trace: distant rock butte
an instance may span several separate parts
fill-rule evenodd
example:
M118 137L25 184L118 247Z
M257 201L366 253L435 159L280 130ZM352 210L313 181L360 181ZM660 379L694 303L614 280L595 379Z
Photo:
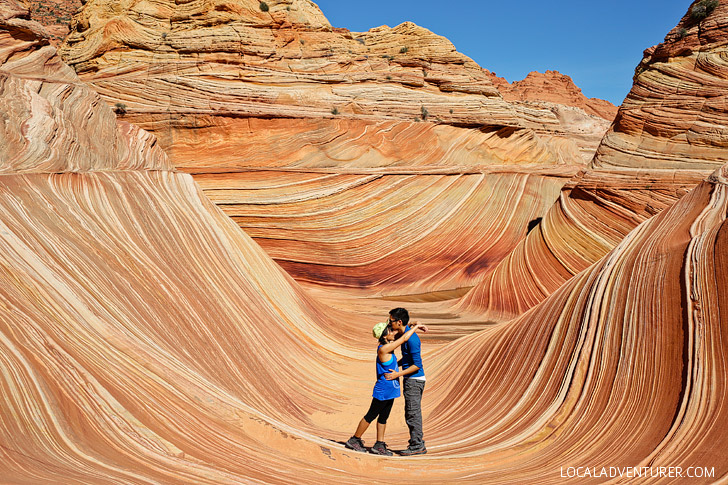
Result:
M596 98L587 98L574 83L570 76L562 74L558 71L548 70L544 73L536 72L530 72L525 79L511 83L493 73L491 75L492 81L506 101L550 102L579 108L590 114L598 116L610 122L614 119L618 108L608 101Z

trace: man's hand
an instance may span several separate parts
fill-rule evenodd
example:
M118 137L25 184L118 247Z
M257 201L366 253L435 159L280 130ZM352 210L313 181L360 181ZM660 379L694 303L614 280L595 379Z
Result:
M388 369L389 371L389 373L384 374L385 379L388 380L393 380L398 378L399 376L399 374L392 369Z

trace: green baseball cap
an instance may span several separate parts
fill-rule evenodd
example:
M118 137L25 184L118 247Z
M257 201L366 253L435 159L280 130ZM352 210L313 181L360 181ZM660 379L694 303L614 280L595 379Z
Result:
M374 337L378 339L381 338L381 337L388 325L388 322L382 322L375 325L374 326L372 332Z

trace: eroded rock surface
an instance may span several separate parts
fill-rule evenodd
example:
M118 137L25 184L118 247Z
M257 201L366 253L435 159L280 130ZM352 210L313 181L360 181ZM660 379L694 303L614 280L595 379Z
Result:
M133 135L55 58L22 6L12 0L0 0L0 48L4 83L38 86L38 98L19 88L17 97L0 96L0 112L6 124L26 126L26 131L0 131L3 155L23 153L22 162L4 163L0 179L0 456L4 481L12 483L326 483L388 481L428 483L477 482L562 484L565 456L594 467L707 467L716 482L728 476L726 421L728 302L728 166L717 170L678 203L632 230L615 248L522 317L439 347L425 341L428 382L424 403L428 456L412 458L388 458L349 452L338 441L347 439L370 399L373 343L368 331L372 322L317 304L202 193L190 175L171 170L149 134ZM397 449L407 441L400 408L396 408L387 431L387 441ZM66 117L92 110L98 115L96 125L61 123ZM68 164L64 166L54 147L68 147ZM72 111L63 102L77 100ZM100 157L104 142L110 155Z
M491 74L491 79L503 97L507 101L540 103L547 102L579 108L589 114L598 116L609 122L613 121L618 108L607 101L596 98L587 98L574 83L570 76L562 74L557 71L548 70L544 73L534 71L529 73L525 79L511 83L495 74Z
M646 56L638 68L634 85L590 165L565 186L559 199L537 228L460 303L459 307L496 320L509 319L530 308L608 252L637 225L671 205L718 167L728 162L724 133L728 122L725 85L728 80L725 64L728 5L721 3L702 20L693 20L691 12L702 2L695 2L681 21L665 38L665 42L646 51Z
M501 97L488 72L457 51L448 40L409 22L392 28L383 26L359 34L331 27L319 9L309 1L268 2L268 11L262 11L257 0L176 3L171 1L110 3L91 0L74 19L72 31L60 52L84 80L112 105L123 105L123 118L155 133L177 168L193 174L212 198L287 269L299 279L318 284L370 289L383 294L419 293L472 285L478 272L491 267L525 235L528 222L542 215L563 183L591 158L609 122L575 107L558 104L511 104ZM410 262L421 241L429 257L406 275L394 278L385 270ZM311 192L311 179L324 176L332 185ZM384 190L399 201L385 206L377 194ZM351 220L370 220L367 229L351 230ZM464 213L479 204L482 215L473 221ZM285 188L272 180L265 188L261 178L286 178ZM505 198L513 198L515 215L506 210ZM436 233L457 235L439 242ZM296 191L307 190L305 201ZM496 234L489 226L505 228ZM362 183L378 176L376 183Z

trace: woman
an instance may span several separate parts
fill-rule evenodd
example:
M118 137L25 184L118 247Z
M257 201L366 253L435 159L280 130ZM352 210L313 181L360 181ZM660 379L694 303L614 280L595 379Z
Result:
M394 455L387 447L384 438L387 420L391 411L394 399L401 395L399 379L386 380L385 374L398 371L398 363L393 351L405 342L419 329L427 332L427 327L413 321L413 326L399 338L395 340L396 335L387 322L376 324L373 328L373 334L380 342L377 350L376 369L377 379L373 391L373 398L369 410L360 422L354 434L345 444L347 448L362 452L366 451L361 437L373 420L377 417L376 442L371 449L371 453L388 456Z

